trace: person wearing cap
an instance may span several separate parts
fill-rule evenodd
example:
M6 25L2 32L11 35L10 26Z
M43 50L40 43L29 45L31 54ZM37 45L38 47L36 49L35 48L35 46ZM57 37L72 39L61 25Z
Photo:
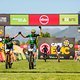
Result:
M16 38L19 34L18 34L11 38L9 34L6 34L5 37L2 42L5 44L6 44L6 49L12 50L13 49L13 45L12 40Z
M36 58L37 54L36 56L37 47L36 49L37 41L36 43L37 37L42 35L42 30L40 26L39 25L40 33L41 34L36 34L36 30L34 29L31 30L31 34L30 34L26 36L24 36L21 32L17 33L22 35L21 36L24 38L29 38L30 42L28 48L29 50L30 46L33 46L34 60L34 65L36 65Z
M13 44L12 40L16 38L19 34L18 34L11 38L9 34L6 34L2 42L3 42L4 45L5 43L5 53L7 53L8 49L10 51L11 59L11 65L13 62L12 58L13 52Z

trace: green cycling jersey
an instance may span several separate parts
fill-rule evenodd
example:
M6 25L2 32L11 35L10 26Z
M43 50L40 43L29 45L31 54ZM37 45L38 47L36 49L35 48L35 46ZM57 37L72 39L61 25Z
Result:
M5 45L6 43L6 48L9 49L13 48L13 45L12 40L15 38L6 38L8 39L3 39L2 43L3 42Z
M36 41L37 37L41 35L38 34L30 34L25 37L28 37L30 40L30 44L37 44Z

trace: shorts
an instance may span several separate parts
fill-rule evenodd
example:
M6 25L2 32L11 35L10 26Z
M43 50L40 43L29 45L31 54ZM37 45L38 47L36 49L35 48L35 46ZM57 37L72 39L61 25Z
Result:
M60 52L57 52L57 54L60 54Z
M34 43L33 52L36 52L37 50L36 45ZM28 45L28 49L30 49L30 45Z

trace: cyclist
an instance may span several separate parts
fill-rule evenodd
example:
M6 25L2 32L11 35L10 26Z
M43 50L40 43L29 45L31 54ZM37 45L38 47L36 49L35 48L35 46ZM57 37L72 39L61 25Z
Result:
M28 36L24 36L20 31L19 34L22 34L20 35L24 38L29 38L30 40L30 42L28 48L30 48L30 46L33 46L33 50L34 58L34 66L36 66L36 55L37 47L36 49L37 42L36 44L37 37L42 35L42 31L41 27L39 27L40 31L40 34L36 34L36 30L34 29L31 30L31 34L27 35Z
M19 34L16 35L12 38L10 38L9 34L6 34L5 37L2 42L5 44L5 48L6 56L9 55L10 61L9 61L12 66L13 62L13 58L12 60L13 50L13 45L12 40L18 36Z
M46 45L44 45L43 52L44 52L43 56L46 63L46 61L47 53L48 49Z

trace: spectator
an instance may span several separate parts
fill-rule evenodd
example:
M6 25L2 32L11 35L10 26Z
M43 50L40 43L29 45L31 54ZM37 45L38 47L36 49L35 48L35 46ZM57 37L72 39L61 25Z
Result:
M61 47L58 45L57 44L56 50L57 54L58 62L60 62L60 51Z

